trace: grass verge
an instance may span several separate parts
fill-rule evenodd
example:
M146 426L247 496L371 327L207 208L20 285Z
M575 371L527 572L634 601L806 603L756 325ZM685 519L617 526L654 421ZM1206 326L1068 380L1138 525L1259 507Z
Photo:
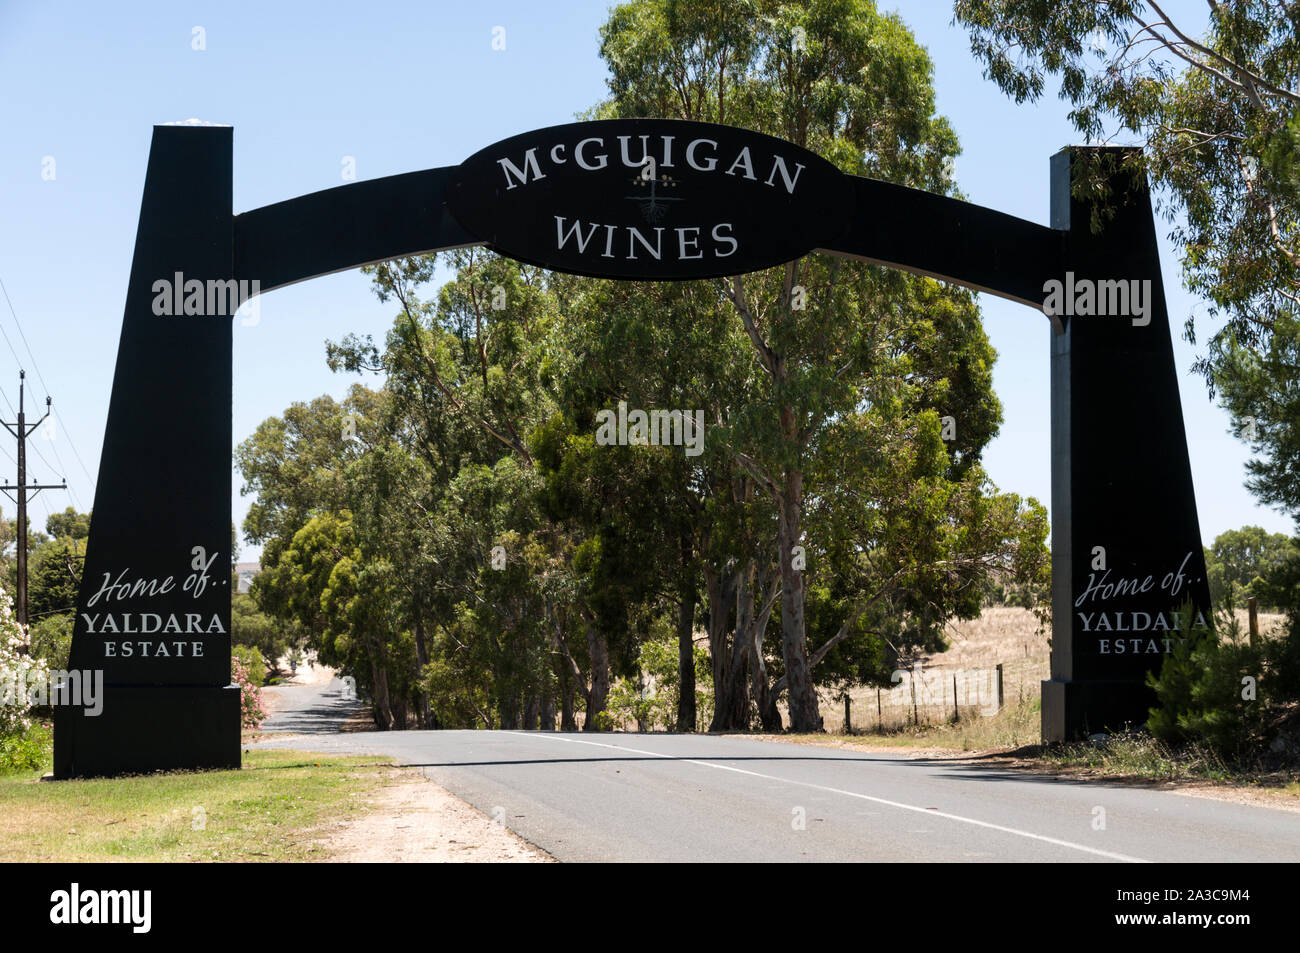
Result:
M39 770L0 774L0 862L148 861L153 862L223 861L296 861L322 858L317 828L364 813L367 796L387 782L383 758L327 757L305 752L271 750L246 752L242 771L179 772L118 778L51 782L41 780Z

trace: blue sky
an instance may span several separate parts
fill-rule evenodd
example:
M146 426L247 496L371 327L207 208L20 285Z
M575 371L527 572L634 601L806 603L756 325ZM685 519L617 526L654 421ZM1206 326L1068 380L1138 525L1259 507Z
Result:
M609 2L382 2L52 3L0 1L0 272L23 332L0 297L0 323L29 373L28 407L45 402L37 366L60 412L52 440L37 435L29 469L45 483L67 476L71 493L43 493L33 505L33 523L41 527L49 509L91 505L152 124L191 118L234 125L234 196L236 212L340 184L345 157L354 157L359 180L455 163L499 138L571 120L605 94L596 34ZM1016 106L983 78L962 31L951 25L951 4L936 0L910 0L881 6L899 11L934 60L938 110L952 121L965 151L957 163L957 181L970 200L1046 225L1048 215L1048 158L1077 139L1055 94L1036 105ZM341 397L354 378L326 369L323 343L351 332L384 334L393 310L377 301L361 273L351 271L265 294L257 326L234 326L234 429L237 442L290 403L326 393ZM1049 501L1048 322L1032 310L984 295L985 324L999 355L994 382L1006 414L1002 432L986 452L987 467L1000 487ZM1179 338L1175 344L1203 537L1249 523L1289 533L1290 520L1256 504L1243 485L1248 450L1228 433L1228 421L1189 370L1195 351ZM1175 330L1199 303L1180 288L1177 261L1165 242L1161 262ZM17 360L0 339L0 387L16 404ZM1204 21L1203 3L1181 0L1165 8L1189 25ZM235 519L240 522L248 506L231 471ZM505 50L492 50L492 30L505 27ZM202 27L206 50L193 50L194 27ZM47 156L54 159L54 180L42 178ZM12 473L11 461L0 453L0 473Z

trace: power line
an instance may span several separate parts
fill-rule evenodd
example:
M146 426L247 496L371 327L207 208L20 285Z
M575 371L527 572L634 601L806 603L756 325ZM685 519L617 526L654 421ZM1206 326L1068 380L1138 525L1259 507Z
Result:
M57 446L57 442L52 436L49 441L51 450L53 453L59 466L57 471L66 479L67 470L62 461ZM81 512L81 507L78 496L71 486L69 486L69 492L76 510Z
M90 481L92 489L92 499L96 486L96 482L95 478L89 471L82 460L80 455L65 422L57 408L54 408L54 415L63 431L67 435L69 445L72 450L73 454L86 478Z
M33 491L33 497L45 489L67 489L66 476L62 485L27 484L26 453L27 438L50 414L51 397L46 396L46 413L32 424L27 423L24 410L25 372L20 370L20 396L18 410L15 422L0 421L17 440L17 484L10 486L7 479L0 489L17 504L17 578L15 607L18 624L27 626L27 546L28 526L27 515L28 491ZM49 512L47 503L44 508Z
M34 369L48 397L50 392L37 363L34 355L28 343L17 315L1 278L0 280L0 291L2 291L18 331L31 360ZM10 347L11 353L14 350L6 333L5 340ZM17 354L14 353L15 359L18 360Z
M22 362L12 344L8 335L4 330L2 325L0 325L0 333L19 367L21 368ZM17 316L2 280L0 278L0 291L2 291L10 311L14 318L16 326L18 326L21 334L21 328L18 324ZM44 383L42 379L43 387Z
M15 310L1 277L0 287L13 320L39 380L48 399L50 392ZM96 486L96 481L82 460L70 431L62 417L55 411L55 416L61 426L76 459L82 471L90 482L93 496ZM18 365L21 372L22 363L8 335L0 324L0 333ZM0 391L12 415L16 414L5 392ZM66 481L66 472L60 459L60 468ZM76 496L73 492L73 501L80 510L80 504L76 502ZM52 447L58 460L57 449ZM44 460L38 449L37 454Z

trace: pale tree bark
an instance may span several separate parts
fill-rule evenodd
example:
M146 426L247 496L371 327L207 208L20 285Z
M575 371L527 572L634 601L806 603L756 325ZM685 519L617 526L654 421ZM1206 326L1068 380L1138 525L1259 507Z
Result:
M750 654L748 645L751 638L755 619L755 597L756 565L751 557L738 577L736 589L736 608L734 633L725 657L726 691L724 699L719 699L715 719L718 723L718 730L746 730L749 726L749 686L746 677Z
M801 538L802 486L802 472L793 469L787 470L779 499L778 549L782 586L781 608L782 624L782 645L791 729L797 732L819 731L822 727L817 695L812 681L806 641L803 571L794 567L794 550Z
M735 457L765 490L773 496L778 508L778 554L782 584L781 612L783 656L792 730L804 732L821 730L819 707L808 658L804 612L805 589L802 571L793 567L793 551L802 534L803 472L798 465L786 467L777 480L765 473L756 461L741 452ZM767 373L776 392L780 394L790 380L786 359L767 343L747 299L742 278L735 277L726 291L738 312L761 365ZM779 412L782 439L798 461L806 438L795 409L783 402ZM787 265L784 303L788 311L796 264Z
M586 627L589 655L591 662L591 679L587 694L586 709L586 718L583 727L584 731L597 731L597 716L605 710L610 686L610 674L608 650L606 637L588 622Z

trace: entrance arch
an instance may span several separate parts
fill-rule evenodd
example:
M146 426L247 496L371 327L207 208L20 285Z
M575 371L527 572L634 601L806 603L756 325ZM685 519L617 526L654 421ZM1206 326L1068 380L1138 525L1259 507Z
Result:
M230 682L229 589L232 309L217 308L241 282L261 293L311 278L405 256L479 244L545 267L604 277L671 280L753 271L815 250L906 270L1017 301L1043 314L1052 281L1059 292L1050 325L1052 501L1053 632L1050 680L1043 683L1042 734L1049 742L1144 719L1152 699L1143 679L1168 651L1183 603L1208 612L1209 597L1151 206L1145 183L1121 172L1111 177L1116 213L1094 234L1089 209L1070 194L1075 160L1105 149L1064 149L1051 158L1051 223L1046 227L949 197L843 173L793 144L732 127L668 120L606 120L540 129L481 150L464 163L341 186L234 215L232 127L185 123L154 127L68 668L104 670L105 702L100 717L62 706L55 711L55 775L65 777L240 764L239 691ZM1149 290L1143 315L1095 315L1075 289L1145 287ZM642 185L679 189L686 219L660 207L670 198L626 194Z

